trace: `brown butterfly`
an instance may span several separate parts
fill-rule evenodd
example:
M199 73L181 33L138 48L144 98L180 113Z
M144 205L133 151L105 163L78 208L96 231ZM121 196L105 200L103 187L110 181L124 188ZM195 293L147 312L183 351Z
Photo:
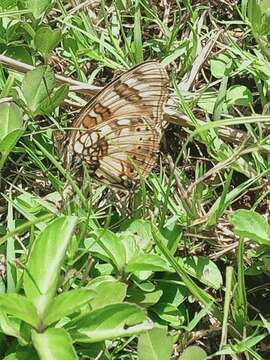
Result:
M168 77L164 68L158 63L154 61L147 61L129 70L110 83L95 96L88 103L81 111L75 120L68 136L68 154L70 162L72 156L87 163L92 175L102 182L116 187L127 188L140 176L146 176L154 165L157 158L162 130L162 124L163 109L168 93Z

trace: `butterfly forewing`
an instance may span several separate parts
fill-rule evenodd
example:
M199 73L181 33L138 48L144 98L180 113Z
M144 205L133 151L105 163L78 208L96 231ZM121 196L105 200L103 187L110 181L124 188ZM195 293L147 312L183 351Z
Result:
M139 175L145 176L155 164L159 148L163 107L167 97L168 87L168 78L166 72L158 62L149 61L135 67L125 73L108 85L85 106L73 123L73 129L69 136L69 148L75 155L89 164L89 168L98 179L111 185L118 186L126 186Z

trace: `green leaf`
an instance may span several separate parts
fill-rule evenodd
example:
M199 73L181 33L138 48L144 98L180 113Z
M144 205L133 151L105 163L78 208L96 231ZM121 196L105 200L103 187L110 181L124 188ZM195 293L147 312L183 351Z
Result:
M234 232L238 235L242 237L246 237L250 239L255 241L260 244L270 245L270 227L266 221L261 215L254 211L250 210L242 209L235 211L231 218L230 222L234 225Z
M182 303L184 302L188 294L188 291L185 285L179 281L171 279L165 280L167 279L160 279L156 280L157 289L161 289L163 293L162 298L161 296L160 302L167 303L169 303L177 307Z
M268 12L266 11L270 10L270 0L261 0L260 3L260 7L263 13L264 12Z
M262 16L262 21L260 35L269 35L270 31L270 8L269 4L270 4L269 0L262 0L259 4L261 10Z
M135 305L125 303L117 304L109 305L103 308L96 310L73 321L67 326L71 326L70 334L75 341L92 343L120 337L134 335L152 328L152 322L148 320L143 310Z
M77 311L84 305L94 298L95 294L94 290L79 288L81 289L75 289L61 294L54 298L50 304L50 306L46 309L43 322L47 326L59 320L64 317Z
M193 345L195 346L190 346L184 350L184 351L180 357L179 360L189 360L193 359L200 360L205 360L207 356L206 352L201 348L199 346Z
M22 334L20 331L21 321L16 318L8 317L6 313L1 311L0 312L0 332L6 334L6 335L18 338L23 345L25 345L29 342L27 340L23 338Z
M248 18L251 24L253 30L258 36L260 33L262 21L261 7L257 4L257 0L249 0L248 3Z
M35 327L37 327L38 323L38 318L36 310L32 303L24 296L13 293L9 293L11 294L0 294L0 309L8 314L18 318Z
M210 114L212 114L214 110L216 102L217 94L216 92L206 92L201 95L198 101L198 103L199 107L206 111Z
M140 289L139 288L134 286L129 289L128 294L128 301L132 303L136 303L139 306L148 308L148 307L153 305L157 303L160 299L162 295L162 291L158 290L150 292L145 292Z
M48 26L42 26L36 31L34 39L34 43L36 47L36 49L42 53L45 57L49 55L49 54L57 45L61 39L61 30L59 29L52 29Z
M160 302L151 307L151 309L159 318L173 326L179 327L179 326L184 324L187 320L187 312L186 308L183 304L178 307L176 307L170 304L166 303L160 303Z
M28 348L29 349L22 349L18 350L14 353L12 353L5 357L3 360L30 360L28 359L35 360L39 360L39 359L36 353L32 349Z
M62 41L63 45L63 48L69 52L69 53L71 52L76 53L79 49L79 45L77 41L72 37L69 37L65 34Z
M46 98L40 103L39 108L40 113L45 114L49 114L53 112L58 106L62 104L64 100L67 96L69 92L69 86L67 85L62 85L62 86L58 88L55 92L51 94L51 96Z
M36 19L40 18L45 12L52 3L52 1L50 0L28 0L27 3L27 7L33 14Z
M114 278L110 276L101 276L94 279L89 283L88 287L95 292L95 296L90 302L92 309L100 308L106 306L110 304L119 303L123 301L126 295L127 285Z
M194 256L186 258L178 258L179 262L183 265L186 270L191 276L196 277L200 281L205 284L215 289L219 289L222 285L223 282L221 274L216 264L207 257L199 256L201 257Z
M210 61L210 66L211 74L216 78L223 78L224 76L228 76L230 73L232 65L232 59L226 55L224 54L219 54L218 56L211 60Z
M251 104L252 104L253 99L251 91L246 87L241 85L234 85L229 88L226 93L226 102L228 106L228 107L234 105L243 106L247 106Z
M1 6L2 8L7 10L8 9L15 7L17 4L18 0L2 0L1 2Z
M167 262L158 255L152 254L139 254L139 255L132 258L129 262L125 269L126 272L147 271L172 271Z
M0 151L10 152L15 145L17 141L24 132L23 127L23 120L21 111L19 107L14 103L2 103L0 106Z
M25 63L31 65L33 65L33 61L31 55L24 46L19 46L19 45L17 46L10 46L8 47L6 52L5 55L17 60Z
M145 333L140 335L138 341L138 360L170 360L174 341L173 337L168 335L166 328L161 328L155 327L155 328Z
M12 149L13 149L17 142L21 137L24 133L24 130L15 130L11 132L0 142L0 151L10 153Z
M35 114L39 114L40 103L46 99L52 92L56 85L56 82L54 74L51 69L47 66L40 66L35 69L28 72L25 74L22 84L22 91L26 100L28 106L31 111Z
M41 360L56 360L60 359L71 360L77 360L78 358L72 344L72 340L68 333L64 329L60 328L51 328L42 333L38 333L33 330L32 335L33 344L38 353Z
M230 354L241 353L246 351L250 351L252 347L254 347L256 344L261 343L264 338L268 336L268 334L264 334L254 335L257 333L255 333L241 341L238 341L238 342L234 344L226 345L219 351L215 353L215 355ZM261 359L264 360L266 359Z
M153 245L153 239L151 231L151 224L147 221L143 219L137 219L126 225L125 224L124 231L120 234L129 234L133 236L140 249L147 249Z
M59 218L51 222L39 235L35 241L30 252L29 258L24 275L24 288L26 295L33 303L36 307L41 318L47 306L54 296L58 285L58 278L63 260L74 230L76 225L77 219L71 216Z
M121 241L114 233L109 230L105 229L97 229L95 233L97 237L96 242L91 248L91 252L94 252L98 256L105 260L110 261L116 266L119 271L124 267L126 259L125 253L125 249Z
M134 50L134 55L136 62L137 63L141 63L143 60L143 46L142 42L141 25L141 19L140 2L139 0L135 0L135 5L134 24L134 41L132 44L132 46Z

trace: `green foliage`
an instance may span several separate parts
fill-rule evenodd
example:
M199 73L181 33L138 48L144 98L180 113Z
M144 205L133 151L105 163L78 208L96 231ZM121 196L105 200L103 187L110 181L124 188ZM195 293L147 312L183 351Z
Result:
M34 115L43 114L47 114L51 112L58 106L62 103L68 92L68 86L64 85L55 90L56 84L55 76L51 69L47 66L41 66L33 70L28 72L25 76L22 83L22 91L29 109Z
M250 211L242 209L235 212L231 218L231 222L234 226L234 230L236 234L242 237L246 237L259 243L260 244L270 245L270 227L266 221L261 215L254 211Z
M16 104L8 102L10 103L4 103L0 104L0 150L1 154L0 165L0 170L4 166L4 162L9 154L13 149L17 142L24 132L22 114L19 107Z
M269 79L270 1L243 0L236 6L222 6L191 1L161 2L131 0L101 1L100 5L48 0L1 0L0 5L0 243L0 358L5 360L48 359L172 359L202 359L226 356L234 358L269 359L268 275L270 270L269 183ZM90 175L87 166L72 159L71 169L63 164L64 150L57 152L54 148L65 149L65 137L78 110L98 88L87 91L69 78L92 84L105 85L119 72L148 59L155 59L166 65L171 81L171 94L166 110L166 119L174 123L166 127L160 163L148 177L140 180L140 184L127 200L126 194L97 183ZM69 184L75 194L69 195Z
M34 43L35 45L37 50L41 52L46 58L53 49L54 49L61 39L61 30L57 29L53 30L50 27L46 26L42 26L35 32Z
M139 336L138 345L138 359L143 360L167 360L171 359L172 348L173 344L173 337L167 335L167 328L155 328Z
M183 353L180 357L179 360L187 360L192 359L201 360L205 360L207 356L206 352L203 349L198 346L189 346Z

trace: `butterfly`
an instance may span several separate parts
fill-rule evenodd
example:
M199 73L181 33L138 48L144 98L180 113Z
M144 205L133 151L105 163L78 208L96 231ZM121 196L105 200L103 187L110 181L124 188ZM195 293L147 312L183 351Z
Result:
M162 131L162 123L163 109L168 93L168 76L166 71L159 62L147 61L125 72L106 86L95 96L89 102L80 112L74 121L68 137L68 145L69 163L74 156L77 161L83 161L87 163L90 172L96 179L113 187L128 188L141 176L145 177L156 163Z

